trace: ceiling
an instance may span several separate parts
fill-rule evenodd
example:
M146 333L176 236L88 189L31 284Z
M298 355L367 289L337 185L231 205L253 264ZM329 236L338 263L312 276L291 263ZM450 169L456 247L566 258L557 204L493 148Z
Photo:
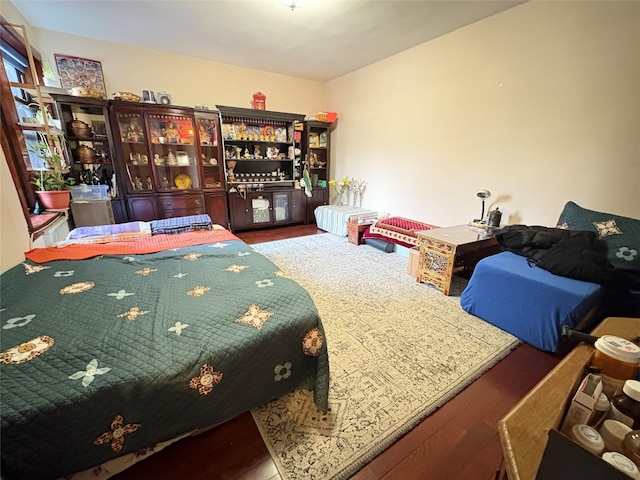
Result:
M96 39L183 55L316 81L328 81L522 3L518 0L448 0L307 0L303 7L292 10L277 0L166 0L162 1L30 0L10 0L32 26Z

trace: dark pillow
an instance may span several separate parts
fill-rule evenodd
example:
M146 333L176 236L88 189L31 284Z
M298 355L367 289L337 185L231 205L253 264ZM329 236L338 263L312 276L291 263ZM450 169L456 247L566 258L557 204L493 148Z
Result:
M598 236L607 246L607 257L611 264L617 268L630 271L640 272L640 220L613 214L585 209L570 200L564 207L558 221L558 228L564 228L572 230L586 230L595 232Z

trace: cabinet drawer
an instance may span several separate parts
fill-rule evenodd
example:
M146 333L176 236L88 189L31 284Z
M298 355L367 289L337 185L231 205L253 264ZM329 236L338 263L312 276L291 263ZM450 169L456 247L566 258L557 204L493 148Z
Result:
M192 194L188 195L158 196L157 201L160 218L165 218L183 216L202 214L205 213L205 205L203 195L199 194Z
M162 196L158 196L158 204L161 209L180 209L199 208L204 206L204 199L202 195L196 194L189 195Z

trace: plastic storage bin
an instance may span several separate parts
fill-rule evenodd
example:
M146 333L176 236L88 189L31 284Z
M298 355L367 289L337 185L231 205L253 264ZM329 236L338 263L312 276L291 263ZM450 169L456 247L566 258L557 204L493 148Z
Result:
M108 185L80 185L70 187L72 200L76 201L103 200L109 200L108 191Z

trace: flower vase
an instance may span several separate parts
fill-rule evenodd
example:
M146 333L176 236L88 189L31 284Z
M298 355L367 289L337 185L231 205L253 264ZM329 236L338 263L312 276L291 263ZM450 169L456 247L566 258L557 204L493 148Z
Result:
M337 192L337 195L336 202L338 206L342 206L346 205L345 198L345 191L341 191L343 192Z
M352 205L354 207L358 207L361 202L359 193L357 190L353 192Z

